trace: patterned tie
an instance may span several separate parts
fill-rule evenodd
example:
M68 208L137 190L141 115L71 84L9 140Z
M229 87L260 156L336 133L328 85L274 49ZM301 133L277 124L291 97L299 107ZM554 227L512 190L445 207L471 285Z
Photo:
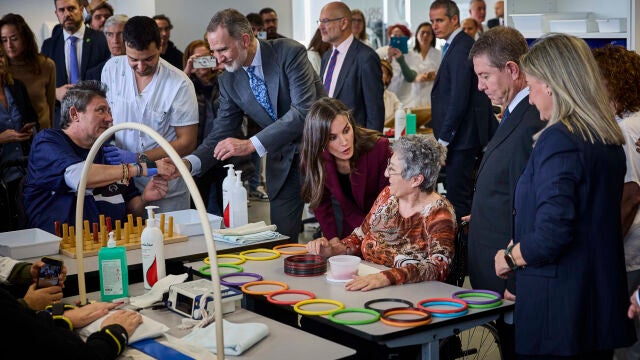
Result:
M264 81L254 74L255 66L249 66L247 69L247 73L249 77L249 84L252 91L257 101L267 112L274 122L276 119L276 115L274 111L270 102L266 86Z
M504 124L506 120L510 114L509 108L508 107L504 110L499 126L502 126L503 122Z
M329 62L326 73L326 77L325 77L323 85L328 95L331 85L333 72L337 61L337 57L339 53L338 49L334 49Z
M449 43L445 43L442 50L442 56L444 57L446 53L446 51L447 51L450 44Z
M76 84L80 80L78 60L77 55L76 46L76 42L78 38L74 36L69 36L70 46L69 60L70 76L70 84Z

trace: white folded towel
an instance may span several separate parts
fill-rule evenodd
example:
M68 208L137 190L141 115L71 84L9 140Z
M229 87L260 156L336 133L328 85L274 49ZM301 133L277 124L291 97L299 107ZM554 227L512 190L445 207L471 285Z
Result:
M213 230L214 235L218 234L222 235L241 236L245 235L258 233L266 231L274 231L277 229L276 225L268 225L263 221L251 223L241 226L232 228L223 229L219 229Z
M214 240L224 242L236 244L247 244L260 241L277 238L282 235L275 231L264 231L245 235L228 235L214 234Z
M182 283L185 281L189 274L185 273L186 274L174 275L171 274L159 280L153 285L151 290L145 294L140 296L130 298L130 304L134 306L143 308L151 306L155 303L162 300L163 293L168 292L171 285Z
M169 327L142 314L143 321L141 325L136 329L129 339L129 344L145 339L158 337L169 331ZM111 310L108 314L102 317L88 325L78 330L79 335L85 337L85 338L89 336L93 333L100 330L102 322L116 310Z
M245 351L261 340L269 334L269 329L265 324L257 323L236 324L223 319L224 355L240 355ZM216 347L216 327L214 322L205 328L194 328L192 332L183 337L181 340L189 344L198 345L206 348L212 352L217 354Z

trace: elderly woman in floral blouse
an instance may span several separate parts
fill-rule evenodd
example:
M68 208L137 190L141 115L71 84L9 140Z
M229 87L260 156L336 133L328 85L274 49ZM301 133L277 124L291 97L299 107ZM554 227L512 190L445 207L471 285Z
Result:
M435 191L440 165L446 154L446 149L431 137L415 136L407 136L395 141L393 148L394 154L390 159L385 174L389 179L390 185L382 190L362 224L343 240L320 238L309 242L306 247L309 252L327 257L342 254L359 255L366 260L392 268L376 274L357 276L345 285L347 290L360 290L364 291L392 285L433 280L444 281L448 275L450 262L454 254L454 239L456 231L455 215L452 205Z

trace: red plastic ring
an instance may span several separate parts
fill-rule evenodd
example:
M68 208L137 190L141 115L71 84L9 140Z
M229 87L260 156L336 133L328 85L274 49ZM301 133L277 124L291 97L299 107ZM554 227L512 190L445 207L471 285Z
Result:
M286 294L300 294L309 296L309 298L303 300L316 299L315 294L309 291L303 290L281 290L272 292L267 295L267 300L272 303L279 305L293 305L302 300L293 300L287 301L277 300L273 298L276 296Z

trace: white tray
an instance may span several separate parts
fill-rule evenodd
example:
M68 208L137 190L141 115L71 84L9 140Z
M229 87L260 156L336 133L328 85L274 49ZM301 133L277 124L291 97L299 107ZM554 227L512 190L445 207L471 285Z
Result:
M7 256L16 259L21 259L45 256L59 253L59 245L61 238L37 228L0 233L0 255Z
M203 235L203 230L197 210L193 209L184 209L186 210L181 210L163 213L165 214L165 222L168 222L169 216L173 216L174 228L174 232L187 236ZM209 221L212 230L220 229L222 218L218 216L210 214L207 214ZM159 214L156 214L156 219L159 219Z

